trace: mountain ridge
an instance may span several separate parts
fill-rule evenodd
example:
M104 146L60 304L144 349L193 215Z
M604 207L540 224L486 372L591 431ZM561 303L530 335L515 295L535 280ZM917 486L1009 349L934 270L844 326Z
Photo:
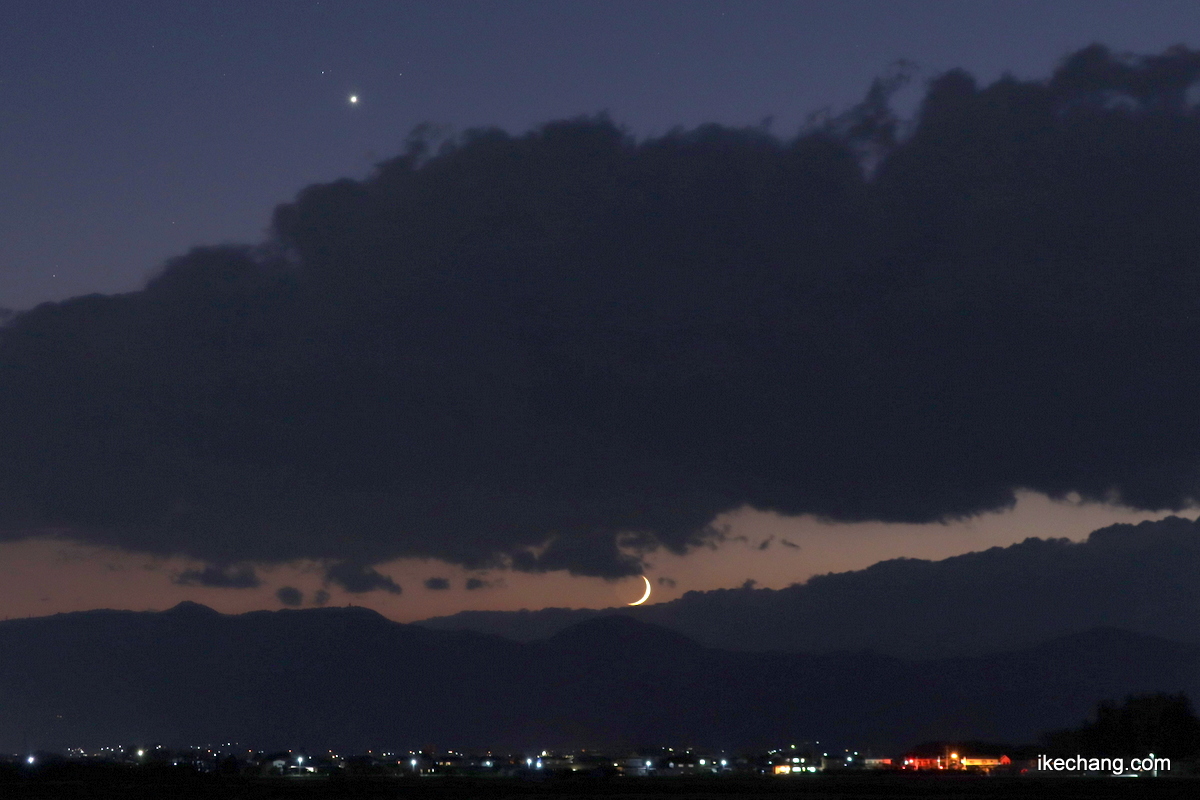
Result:
M1058 636L1107 626L1185 642L1200 642L1200 525L1184 518L1169 517L1159 521L1114 525L1096 530L1084 542L1031 537L1019 543L932 561L920 559L890 559L860 570L819 575L781 589L747 587L688 592L678 599L659 604L601 609L545 609L538 611L470 611L418 621L423 626L445 630L477 630L524 642L542 638L587 618L623 614L672 629L708 646L747 652L780 649L792 652L829 652L864 649L911 658L945 658L1011 650Z
M335 748L346 751L435 747L465 750L615 749L667 745L721 749L762 748L796 740L821 740L889 754L920 740L970 738L1017 742L1034 740L1042 731L1078 725L1100 701L1148 691L1200 690L1200 646L1108 629L1077 634L1008 653L919 661L868 652L809 653L728 651L704 646L672 631L630 617L592 620L549 639L522 643L474 632L446 632L396 622L360 609L327 608L225 615L191 606L161 612L80 612L0 623L0 750L15 751L27 740L41 749L157 742L176 745L235 740L258 747Z

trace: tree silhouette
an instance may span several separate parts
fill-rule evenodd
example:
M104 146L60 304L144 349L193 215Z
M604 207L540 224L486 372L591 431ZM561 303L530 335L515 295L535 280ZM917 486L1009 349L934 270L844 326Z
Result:
M1104 701L1099 704L1095 718L1079 728L1050 733L1044 738L1048 748L1056 754L1072 755L1077 754L1100 757L1141 757L1151 753L1170 758L1187 758L1200 754L1200 721L1185 694L1157 694L1129 695L1121 706Z

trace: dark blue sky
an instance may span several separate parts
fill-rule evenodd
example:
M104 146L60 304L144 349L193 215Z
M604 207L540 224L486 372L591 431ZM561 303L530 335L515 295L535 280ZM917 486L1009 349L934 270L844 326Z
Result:
M0 306L18 309L82 293L132 291L164 261L196 244L260 240L273 207L310 182L364 176L372 164L398 152L406 133L426 120L456 129L495 124L516 132L545 121L604 110L639 136L710 121L749 126L773 115L775 132L790 135L813 110L843 108L859 99L873 77L901 58L917 62L924 77L960 65L987 82L1008 70L1023 78L1045 75L1065 53L1097 40L1119 51L1158 52L1200 30L1200 5L1193 2L854 1L824 2L253 2L108 2L29 2L6 5L0 44Z

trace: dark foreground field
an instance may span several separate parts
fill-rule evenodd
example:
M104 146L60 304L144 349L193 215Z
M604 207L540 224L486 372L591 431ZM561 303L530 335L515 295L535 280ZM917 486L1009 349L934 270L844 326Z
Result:
M792 797L811 798L936 798L947 800L978 798L1121 798L1196 797L1200 782L1194 779L1168 779L959 777L900 775L818 776L795 779L761 777L696 779L673 778L549 779L545 780L432 778L418 779L374 778L264 778L123 774L98 772L27 777L7 776L0 780L0 798L28 798L105 800L109 798L214 798L218 800L319 800L323 798L416 798L432 800L467 798L507 798L534 800L551 797L627 799L661 797L731 800Z

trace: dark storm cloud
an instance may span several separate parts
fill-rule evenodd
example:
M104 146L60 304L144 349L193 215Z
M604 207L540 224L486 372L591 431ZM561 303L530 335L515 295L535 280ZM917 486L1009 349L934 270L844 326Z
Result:
M293 607L297 607L303 604L303 592L294 587L289 586L285 586L278 589L275 593L278 600L286 606Z
M338 585L347 592L354 593L364 593L379 590L383 590L396 595L401 594L402 590L391 577L380 573L374 569L364 565L345 562L340 562L327 567L325 578L326 582Z
M538 553L528 550L517 551L512 555L511 566L519 571L536 572L567 570L584 575L632 575L641 571L641 563L637 556L621 552L619 545L621 540L616 531L605 531L581 532L568 536L554 536L544 550Z
M209 565L202 569L185 570L173 578L173 582L182 585L197 585L216 588L246 589L259 587L261 582L252 566L248 565L243 565L235 567L224 567Z
M468 590L476 590L490 587L493 583L479 578L472 578L474 577L466 579L465 588Z
M432 577L425 580L424 583L425 588L429 590L448 590L450 587L449 579L437 577Z
M675 580L669 577L664 576L657 578L658 585L669 588L673 588L678 584Z
M784 546L795 549L800 549L800 545L798 545L784 538L780 538L780 543Z
M1180 508L1196 498L1200 445L1200 118L1194 102L1200 57L1184 48L1138 60L1092 48L1071 56L1047 82L1000 81L984 88L959 71L932 81L914 126L900 125L886 106L895 79L877 83L861 107L784 142L758 129L697 128L638 143L604 119L553 123L521 137L484 129L434 147L419 137L369 179L311 186L276 211L272 238L259 248L201 248L171 262L141 293L80 298L20 314L0 331L0 518L10 539L55 527L88 542L225 563L310 558L367 565L402 556L445 559L471 569L563 570L612 578L641 572L643 554L662 548L678 554L720 539L713 515L742 505L840 520L935 521L1011 506L1017 487L1150 509Z
M329 601L330 597L329 592L323 589L320 589L313 593L313 604L319 606L324 606Z

